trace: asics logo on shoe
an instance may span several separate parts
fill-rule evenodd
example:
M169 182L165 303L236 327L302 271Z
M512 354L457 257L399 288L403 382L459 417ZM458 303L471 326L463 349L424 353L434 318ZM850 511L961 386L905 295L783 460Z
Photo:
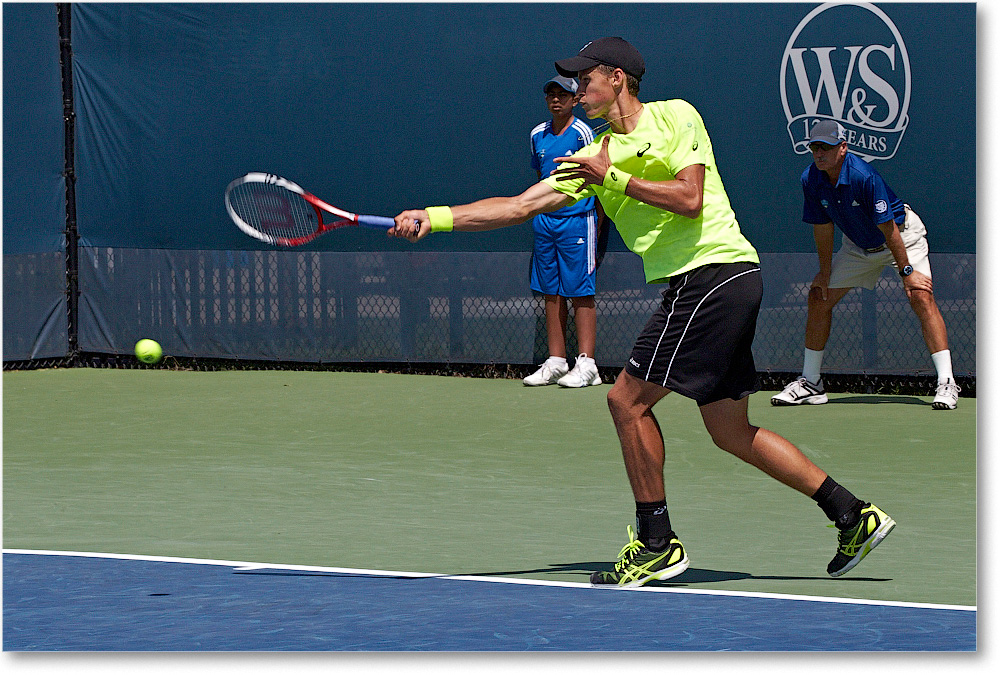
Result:
M838 545L836 554L827 567L827 571L830 576L837 577L842 575L852 569L872 551L892 530L895 526L895 521L871 503L864 505L859 522L852 529L841 531L838 536Z

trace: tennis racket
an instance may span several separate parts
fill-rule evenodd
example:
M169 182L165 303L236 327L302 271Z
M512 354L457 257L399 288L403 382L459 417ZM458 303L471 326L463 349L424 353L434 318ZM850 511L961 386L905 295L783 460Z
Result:
M350 226L362 226L386 231L394 226L394 219L387 217L355 214L329 205L291 181L272 174L252 172L231 182L226 188L225 203L227 211L234 222L244 233L269 244L290 247L303 245L332 230ZM332 214L336 219L324 220L324 213Z

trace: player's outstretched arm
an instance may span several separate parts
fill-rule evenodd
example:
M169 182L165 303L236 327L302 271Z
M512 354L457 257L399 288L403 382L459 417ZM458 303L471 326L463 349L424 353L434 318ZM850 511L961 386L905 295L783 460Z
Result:
M394 218L396 225L387 232L391 236L402 237L412 241L417 241L433 231L448 231L453 230L470 232L491 230L522 223L541 213L553 211L570 204L573 200L544 183L536 183L521 194L513 197L494 197L455 207L430 207L422 209L404 211Z

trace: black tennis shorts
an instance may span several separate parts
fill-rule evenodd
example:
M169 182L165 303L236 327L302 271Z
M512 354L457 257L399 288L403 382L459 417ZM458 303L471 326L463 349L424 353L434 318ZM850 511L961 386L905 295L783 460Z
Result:
M625 369L630 375L659 385L693 399L701 406L724 399L738 400L758 391L759 385L751 349L763 290L759 266L754 263L740 262L707 265L671 278L660 305L638 338Z

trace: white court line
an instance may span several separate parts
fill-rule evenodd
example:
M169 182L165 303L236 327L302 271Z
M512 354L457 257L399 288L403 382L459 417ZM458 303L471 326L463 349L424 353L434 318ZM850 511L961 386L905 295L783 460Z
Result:
M572 588L587 588L600 592L619 591L688 594L758 598L913 608L970 611L976 612L978 606L952 605L815 596L769 593L645 586L631 589L597 588L586 582L569 582L466 575L452 575L428 573L266 563L174 557L88 552L21 549L2 549L3 553L35 555L78 557L208 565L231 567L236 571L272 570L287 570L359 575L416 578L435 578L451 580Z

